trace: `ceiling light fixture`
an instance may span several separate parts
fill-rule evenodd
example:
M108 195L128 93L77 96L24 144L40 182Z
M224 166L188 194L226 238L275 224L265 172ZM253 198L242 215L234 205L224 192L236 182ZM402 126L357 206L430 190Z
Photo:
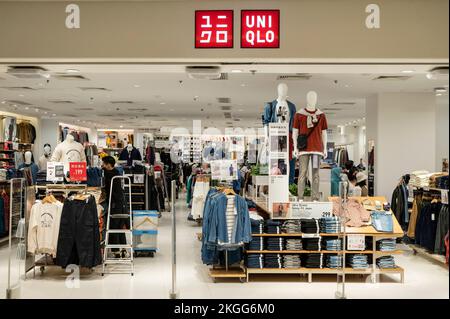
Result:
M137 84L132 85L136 88L138 88L142 86L138 84Z
M163 102L160 102L160 105L165 105L167 103Z
M437 93L436 96L442 96L442 93Z
M37 108L35 108L35 112L39 112L39 109Z
M439 88L435 88L434 91L437 93L443 93L447 92L447 88L443 87L437 87Z
M57 116L55 115L57 114L52 114L53 117Z
M68 73L78 73L81 72L77 69L66 69L65 72Z
M44 114L48 114L47 110L46 112L45 110Z
M5 104L6 104L6 101L3 101L0 103Z
M244 83L240 85L242 86L240 87L244 87L248 86Z
M25 110L29 110L29 107L27 106L26 105Z
M120 128L123 128L123 125L120 125Z
M413 73L416 71L412 70L403 70L400 72L405 73Z
M230 73L241 73L244 71L240 69L234 69L230 71L232 72Z
M19 97L24 97L24 95L23 94L19 94Z

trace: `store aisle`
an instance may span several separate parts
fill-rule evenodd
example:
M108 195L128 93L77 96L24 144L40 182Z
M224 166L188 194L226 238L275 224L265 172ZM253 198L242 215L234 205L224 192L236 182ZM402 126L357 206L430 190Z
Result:
M310 284L298 276L255 277L251 283L242 283L234 281L213 283L208 274L208 267L201 263L200 254L200 244L195 235L201 231L201 227L186 219L187 213L184 200L179 200L177 204L178 288L180 298L282 298L333 298L336 290L335 276L314 276L314 282ZM171 229L170 213L163 213L160 223L158 243L160 251L153 258L141 257L135 259L135 277L125 274L108 274L103 277L99 275L100 268L93 274L83 272L79 288L67 288L65 284L67 275L63 270L56 268L49 268L42 276L38 270L33 280L31 271L28 275L28 279L22 283L21 298L168 298L171 280L171 255L170 251ZM449 298L449 274L445 269L407 251L405 254L396 257L397 263L405 268L405 284L397 283L398 275L382 276L382 283L376 284L365 283L365 279L358 276L348 277L347 298ZM7 250L3 247L0 251L0 279L1 299L5 296L7 269Z

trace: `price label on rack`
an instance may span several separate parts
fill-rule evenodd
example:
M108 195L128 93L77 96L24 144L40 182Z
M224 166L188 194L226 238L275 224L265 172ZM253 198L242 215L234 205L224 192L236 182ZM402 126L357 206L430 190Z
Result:
M71 162L69 167L70 179L72 181L86 181L87 177L86 162Z
M63 181L64 179L64 163L60 162L47 162L47 169L46 174L47 172L46 180L50 182L56 182Z
M441 203L443 204L447 204L448 206L448 195L449 191L447 190L441 190Z
M347 237L347 249L350 250L360 251L365 250L365 235L357 234L348 234Z

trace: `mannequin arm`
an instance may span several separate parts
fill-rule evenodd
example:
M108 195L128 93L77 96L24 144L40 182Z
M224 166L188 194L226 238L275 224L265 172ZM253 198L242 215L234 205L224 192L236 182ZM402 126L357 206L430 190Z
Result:
M326 159L327 157L327 130L322 130L322 134L323 148L323 159Z
M293 145L293 156L296 157L297 157L298 153L297 145L298 133L298 129L294 128L293 129L292 133Z

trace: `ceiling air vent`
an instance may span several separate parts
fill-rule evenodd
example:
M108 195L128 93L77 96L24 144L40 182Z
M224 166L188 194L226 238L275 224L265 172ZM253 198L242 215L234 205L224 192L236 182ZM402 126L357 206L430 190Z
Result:
M214 80L228 80L228 73L221 73L219 78L215 79L211 79Z
M48 102L50 102L56 104L72 104L75 102L68 100L52 100Z
M7 103L12 104L13 104L28 106L32 104L23 101L17 100L5 100Z
M231 119L232 117L231 112L224 112L224 117L227 119Z
M298 73L294 74L277 75L277 80L284 80L282 81L289 80L309 80L312 76L312 75L304 73Z
M9 74L15 77L20 78L30 79L49 78L48 70L42 67L38 66L9 66L7 72L7 74Z
M128 108L128 111L131 111L144 112L148 110L145 108Z
M390 75L386 75L384 76L379 76L373 79L373 80L382 81L402 81L407 80L411 78L411 76L404 76Z
M354 105L357 103L353 102L335 102L331 105L336 105L349 106Z
M11 87L2 87L0 88L9 90L13 91L17 91L30 90L36 90L31 87L25 86L15 86Z
M81 75L69 74L60 73L55 75L54 78L61 80L89 80L89 79Z
M110 91L109 89L101 87L80 87L78 88L84 91Z
M133 101L125 100L122 101L120 100L116 101L112 101L109 103L114 104L131 104L135 103Z
M191 79L213 80L217 80L221 78L222 77L222 73L220 71L220 67L216 66L187 66L186 68L186 72Z
M91 108L78 108L75 110L84 111L92 111L95 109Z
M231 103L231 98L225 97L219 97L218 99L217 97L217 102L223 104Z
M75 118L76 117L78 117L78 115L68 114L63 114L63 116Z
M230 106L220 106L220 109L223 111L230 111L232 107Z
M148 114L144 115L144 117L159 117L159 115L155 114Z
M341 111L342 109L342 108L326 107L321 109L324 111Z

